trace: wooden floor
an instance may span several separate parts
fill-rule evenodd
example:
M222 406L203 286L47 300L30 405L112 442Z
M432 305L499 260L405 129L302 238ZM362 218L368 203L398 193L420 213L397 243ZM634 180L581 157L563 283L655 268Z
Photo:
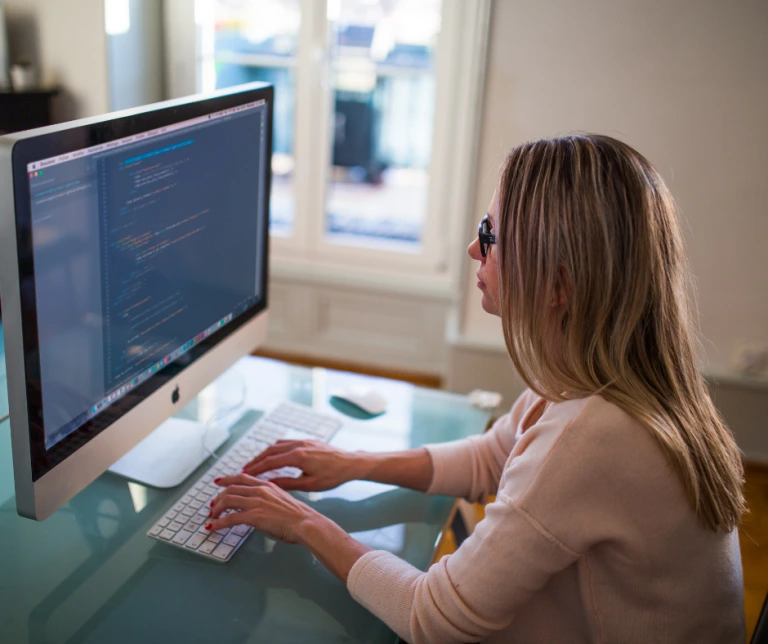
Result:
M768 590L768 466L747 464L745 491L749 511L745 516L739 531L744 575L745 597L745 611L748 643L757 621L762 604ZM341 361L320 361L307 357L300 357L271 352L258 351L258 355L310 366L318 366L407 381L422 386L436 388L441 386L440 378L434 375L373 368L363 365ZM434 561L456 550L456 539L449 528L444 532L435 554ZM484 515L482 506L476 506L475 510L480 521Z
M252 354L304 366L317 367L362 374L384 378L406 381L421 387L434 388L440 388L442 384L441 378L437 375L429 373L415 372L396 370L383 367L376 367L348 361L331 359L319 359L308 356L301 356L260 348Z

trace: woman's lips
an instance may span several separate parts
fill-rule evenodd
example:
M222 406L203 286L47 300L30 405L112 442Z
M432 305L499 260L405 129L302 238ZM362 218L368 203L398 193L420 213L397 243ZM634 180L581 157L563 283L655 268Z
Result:
M479 275L478 278L477 287L484 291L485 288L485 284L480 278L479 280Z

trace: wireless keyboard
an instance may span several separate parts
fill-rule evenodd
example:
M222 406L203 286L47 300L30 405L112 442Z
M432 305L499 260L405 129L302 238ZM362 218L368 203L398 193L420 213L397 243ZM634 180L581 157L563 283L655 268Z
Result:
M219 562L228 562L253 530L251 526L241 525L212 532L207 531L204 527L209 521L209 503L222 489L213 483L214 478L240 473L244 465L279 439L305 439L310 438L328 441L342 425L341 421L331 416L319 413L306 406L287 402L281 404L268 414L262 417L201 477L182 494L178 500L147 533L149 537ZM295 468L283 468L263 474L260 478L295 477L301 475L301 471Z

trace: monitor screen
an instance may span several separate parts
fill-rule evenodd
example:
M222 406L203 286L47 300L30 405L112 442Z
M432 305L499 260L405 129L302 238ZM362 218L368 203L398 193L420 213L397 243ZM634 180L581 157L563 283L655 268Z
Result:
M264 100L28 164L30 190L44 436L47 450L259 301L264 203L258 198L264 187L266 107Z
M13 151L13 177L19 275L19 292L33 481L41 477L266 307L269 174L271 147L271 88L252 90L236 93L68 129L18 142Z

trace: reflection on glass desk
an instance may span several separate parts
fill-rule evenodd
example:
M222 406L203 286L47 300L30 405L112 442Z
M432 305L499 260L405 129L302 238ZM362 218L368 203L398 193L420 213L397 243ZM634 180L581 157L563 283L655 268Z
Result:
M42 524L21 518L16 513L11 462L9 422L0 425L0 641L10 644L55 643L217 642L224 643L396 642L396 635L349 596L348 590L303 548L279 543L255 531L228 564L215 563L147 538L144 534L183 489L157 490L106 473ZM231 423L231 436L221 453L265 411L284 399L306 404L320 411L341 415L329 402L329 391L363 381L371 383L388 399L388 412L370 420L348 418L331 443L345 449L385 451L462 438L483 431L491 414L471 407L465 396L418 388L406 383L318 369L290 366L280 362L250 357L242 359L178 414L206 422L212 418ZM355 481L325 493L296 494L371 547L389 550L421 569L426 569L454 502L450 497L432 497L379 484ZM4 364L0 353L0 418L7 407ZM209 459L189 480L193 480L211 464Z

